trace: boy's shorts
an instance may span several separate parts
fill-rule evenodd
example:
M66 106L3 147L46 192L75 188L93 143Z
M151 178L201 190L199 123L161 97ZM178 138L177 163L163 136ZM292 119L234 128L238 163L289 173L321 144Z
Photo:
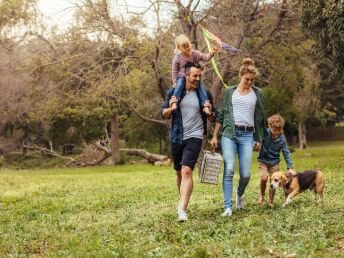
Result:
M273 165L268 164L261 161L258 161L258 166L261 177L266 176L266 177L271 176L274 172L278 172L279 170L279 163L277 163Z

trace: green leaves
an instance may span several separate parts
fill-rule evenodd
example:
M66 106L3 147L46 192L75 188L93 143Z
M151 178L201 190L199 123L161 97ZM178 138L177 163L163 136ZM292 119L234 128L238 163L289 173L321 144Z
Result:
M328 0L302 0L302 14L301 21L306 33L309 33L313 39L317 41L318 47L321 53L326 57L332 59L336 66L336 71L343 77L344 59L343 49L344 47L344 6L342 1Z

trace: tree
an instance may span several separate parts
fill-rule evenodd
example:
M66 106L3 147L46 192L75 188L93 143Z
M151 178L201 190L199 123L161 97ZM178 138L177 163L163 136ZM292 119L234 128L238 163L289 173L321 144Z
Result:
M342 1L334 0L301 0L302 6L302 13L301 20L305 33L309 34L316 42L319 53L333 61L335 65L335 71L341 75L339 76L344 76L343 70L344 66L344 55L343 51L344 47L344 39L343 35L344 31L344 6Z
M9 0L0 2L0 54L1 58L0 65L0 132L5 134L8 129L12 132L10 134L15 145L19 141L21 145L33 135L38 138L43 137L41 133L36 131L37 128L42 127L42 122L36 117L34 112L36 104L30 101L30 99L34 93L31 88L32 78L30 74L30 69L27 69L26 62L28 60L25 46L23 46L23 42L28 41L32 30L36 25L36 18L37 18L35 6L37 0ZM14 135L15 130L20 132ZM22 152L25 154L25 147Z

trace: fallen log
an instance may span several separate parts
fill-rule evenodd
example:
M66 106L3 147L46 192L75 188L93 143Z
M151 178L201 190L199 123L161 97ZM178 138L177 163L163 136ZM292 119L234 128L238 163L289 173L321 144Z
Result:
M39 146L34 144L32 145L25 145L26 148L30 149L34 149L38 151L43 155L47 155L48 154L56 157L62 159L70 161L64 165L67 166L75 166L79 167L90 166L94 166L99 165L108 158L111 157L111 150L106 146L100 144L100 141L92 145L98 150L104 152L103 156L97 159L93 159L85 155L81 155L75 158L61 155L54 150ZM150 163L156 165L171 165L171 160L165 155L153 154L141 149L120 149L120 152L124 153L127 155L133 155L142 157L146 159Z
M157 165L169 165L171 164L171 160L166 155L154 154L148 152L142 149L120 149L120 152L130 155L140 156L148 160L148 162Z
M126 154L127 155L133 155L142 157L148 160L149 163L157 165L169 165L171 164L171 160L166 155L154 154L148 152L142 149L120 149L119 151ZM111 155L111 150L109 147L104 144L103 145L99 142L93 144L97 149L104 152L104 157L110 157Z

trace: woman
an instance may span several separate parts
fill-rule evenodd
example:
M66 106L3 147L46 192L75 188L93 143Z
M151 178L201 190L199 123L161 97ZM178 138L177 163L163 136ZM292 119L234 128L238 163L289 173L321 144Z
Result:
M232 216L232 205L233 179L235 168L236 153L238 153L239 165L239 173L240 175L238 187L236 191L236 206L238 210L244 207L244 201L243 196L246 187L250 179L251 162L253 149L259 152L260 148L260 142L264 137L266 132L265 127L266 122L264 110L264 97L261 90L253 85L258 71L250 57L243 60L243 65L240 69L239 76L241 80L239 84L228 88L224 91L221 100L217 118L213 137L211 143L213 148L217 148L217 137L219 130L222 135L221 142L224 160L223 191L224 195L225 211L222 216Z

